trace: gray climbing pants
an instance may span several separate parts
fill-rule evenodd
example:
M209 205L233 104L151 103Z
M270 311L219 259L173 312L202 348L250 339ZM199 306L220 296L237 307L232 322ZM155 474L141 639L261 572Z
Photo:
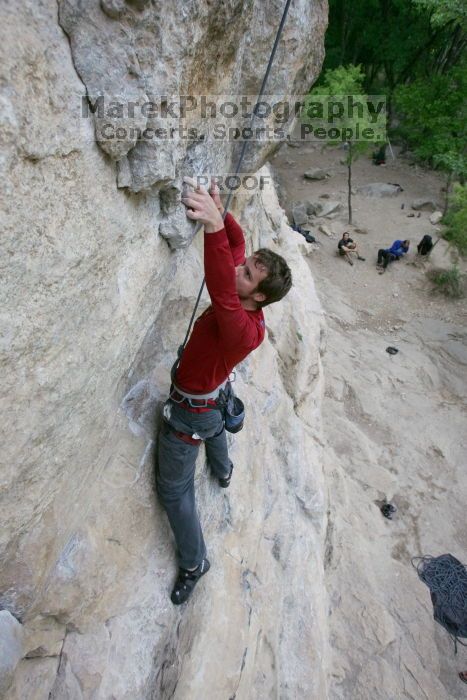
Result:
M207 554L196 505L194 484L195 465L200 445L188 444L174 434L174 430L191 436L195 435L205 442L207 460L211 470L217 478L226 478L230 472L231 463L228 456L227 442L221 412L216 409L201 413L193 413L178 405L169 399L164 406L164 418L158 441L158 462L156 470L156 480L157 492L168 517L176 541L180 566L184 568L193 568L199 565Z

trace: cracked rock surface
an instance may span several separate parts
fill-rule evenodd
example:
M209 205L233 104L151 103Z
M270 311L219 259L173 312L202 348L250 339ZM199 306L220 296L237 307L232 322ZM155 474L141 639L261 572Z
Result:
M241 95L253 97L258 93L283 9L282 3L265 3L260 0L225 0L221 3L199 2L168 4L158 0L146 2L59 0L59 22L69 37L73 63L86 89L87 101L83 108L94 125L96 139L103 151L116 161L118 187L133 193L151 190L163 193L178 186L182 174L233 173L240 146L233 140L213 138L218 127L229 129L248 127L253 104L230 117L230 110L223 119L222 105ZM270 103L276 104L285 95L304 95L319 73L323 52L322 42L326 19L326 2L312 3L300 0L291 7L267 88ZM193 238L193 224L174 212L161 224L160 232L174 248L183 247ZM274 149L270 141L259 138L250 143L243 172L254 172ZM275 108L268 117L259 121L259 126L286 129L295 115ZM211 107L201 108L203 102L214 107L215 118L207 119L213 112Z

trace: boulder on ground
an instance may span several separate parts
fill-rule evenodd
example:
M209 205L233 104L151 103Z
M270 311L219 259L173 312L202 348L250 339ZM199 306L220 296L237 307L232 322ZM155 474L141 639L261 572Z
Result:
M312 168L310 169L304 173L304 178L310 180L321 180L325 179L328 175L325 171L319 168Z
M321 203L316 203L309 200L306 203L306 208L308 216L313 216L317 214L321 207Z
M429 211L434 212L438 210L438 205L433 200L426 198L418 198L413 201L411 206L413 210L420 211Z
M396 196L403 190L400 186L396 184L384 183L369 183L369 184L358 187L357 191L361 194L368 196L389 197Z
M327 226L325 224L321 224L323 225L320 225L318 230L325 235L331 238L333 237L333 233L331 229Z
M434 225L438 224L441 220L444 214L440 211L436 211L431 214L430 218L430 222Z
M308 222L307 204L303 202L295 202L292 206L292 215L295 225L300 226Z
M320 204L317 212L317 216L323 217L327 217L338 212L342 209L342 205L339 201L329 200Z

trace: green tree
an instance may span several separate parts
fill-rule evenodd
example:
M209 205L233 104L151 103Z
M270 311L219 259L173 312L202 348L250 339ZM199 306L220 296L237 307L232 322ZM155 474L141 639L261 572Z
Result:
M465 30L467 27L467 5L465 0L412 0L414 4L420 8L427 10L430 14L430 20L433 25L442 26L449 22L451 22Z
M446 230L443 237L456 247L461 255L467 256L467 185L462 185L457 182L454 186L454 191L451 197L451 202L449 210L443 221L446 225Z
M452 150L445 153L435 155L433 159L435 165L447 172L447 178L445 192L444 214L446 214L448 210L451 181L457 177L463 182L467 173L467 161L464 154Z
M344 142L346 151L344 160L348 170L348 223L352 224L352 165L356 158L367 151L370 147L381 141L383 134L370 121L367 114L362 117L358 112L352 113L347 109L345 115L339 119L340 139L329 136L326 140L327 144L334 146ZM322 101L325 114L330 113L328 107L333 103L346 104L348 96L364 96L363 84L364 74L360 66L349 65L339 67L333 70L326 70L321 85L311 91L302 119L304 123L313 124L308 104L315 103L317 99ZM375 133L371 141L365 140L361 133L368 129Z
M447 172L447 195L452 180L457 178L462 181L467 177L466 144L467 140L466 123L467 65L461 65L453 68L445 74L435 74L428 79L419 78L410 84L401 86L396 89L394 96L400 119L400 124L396 131L407 143L418 157L433 167L437 167Z
M427 76L435 72L445 72L460 62L466 43L466 16L467 12L465 0L329 0L329 25L326 37L326 56L324 69L332 69L349 63L362 65L365 75L365 89L369 92L384 91L390 101L392 93L396 86L421 76Z

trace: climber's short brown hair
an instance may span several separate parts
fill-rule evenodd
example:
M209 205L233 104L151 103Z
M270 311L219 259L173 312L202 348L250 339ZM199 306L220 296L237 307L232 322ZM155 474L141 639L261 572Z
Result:
M266 248L262 248L253 253L254 257L267 269L268 274L259 284L255 291L264 294L266 298L263 302L258 302L258 308L264 307L283 298L289 291L292 285L292 274L290 269L283 257Z

